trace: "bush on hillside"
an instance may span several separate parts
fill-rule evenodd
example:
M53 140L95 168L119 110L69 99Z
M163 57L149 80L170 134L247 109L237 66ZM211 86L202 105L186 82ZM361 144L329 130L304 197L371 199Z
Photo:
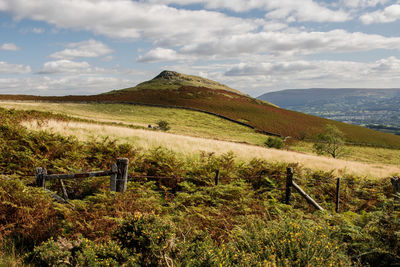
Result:
M282 149L284 146L284 142L281 138L277 137L268 137L264 144L270 148Z
M168 122L164 120L161 120L157 122L158 128L159 129L163 131L167 131L171 129L171 127L170 127Z

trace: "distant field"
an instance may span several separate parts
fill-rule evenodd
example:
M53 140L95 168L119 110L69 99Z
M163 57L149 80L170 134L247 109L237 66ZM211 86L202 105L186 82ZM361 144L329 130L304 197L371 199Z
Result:
M169 132L179 134L215 139L249 143L252 144L262 145L268 136L262 134L256 133L251 129L208 114L180 109L164 108L122 104L86 104L64 103L23 102L18 102L0 101L0 107L7 108L12 108L24 110L31 110L46 111L86 119L105 122L119 122L130 125L136 125L146 127L150 124L154 126L159 120L166 120L172 126Z
M123 142L127 142L146 149L159 146L167 147L183 155L196 155L199 151L212 152L220 154L232 151L242 160L249 160L256 157L269 161L293 163L299 163L307 167L317 170L329 171L334 170L337 175L341 175L345 173L378 178L383 177L387 177L396 173L400 173L400 169L395 166L380 164L369 164L317 156L300 153L281 150L269 149L257 146L193 137L179 135L167 133L105 125L100 125L78 122L63 122L51 120L46 124L40 126L33 121L24 123L29 129L36 130L44 129L65 135L71 135L76 136L82 140L92 137L104 137L109 136L117 139Z

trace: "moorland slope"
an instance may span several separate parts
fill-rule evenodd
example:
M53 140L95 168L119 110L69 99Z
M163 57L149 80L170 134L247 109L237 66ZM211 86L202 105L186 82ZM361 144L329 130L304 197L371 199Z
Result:
M152 105L164 107L175 107L202 111L241 123L255 129L256 131L285 137L289 136L299 139L312 139L319 133L323 132L327 124L335 124L345 135L346 141L350 143L383 147L400 148L400 137L390 134L383 133L361 127L343 123L280 108L267 102L248 96L215 82L195 76L190 76L168 71L164 71L152 80L140 84L135 87L112 91L104 94L85 96L46 97L15 95L2 95L0 99L21 100L62 101L84 102L127 103L146 105Z

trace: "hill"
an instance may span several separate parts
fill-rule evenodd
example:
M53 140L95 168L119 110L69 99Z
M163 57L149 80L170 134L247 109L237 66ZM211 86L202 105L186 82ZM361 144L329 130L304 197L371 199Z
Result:
M182 86L188 86L209 88L210 89L223 90L240 94L244 94L236 89L233 89L223 84L202 77L177 73L179 72L165 70L151 80L141 83L136 86L131 88L123 89L123 91L127 91L149 89L158 89L156 90L165 89L178 89ZM117 91L112 91L105 94L113 93Z
M398 108L400 101L400 89L322 89L317 88L313 89L293 89L263 94L258 99L269 101L283 108L293 110L330 119L363 126L382 131L400 134L400 111Z
M167 107L183 108L210 113L241 124L267 134L283 136L289 136L300 139L312 139L325 128L326 124L334 124L345 133L347 142L351 143L385 147L400 148L400 137L394 135L382 133L361 127L342 123L283 109L264 101L227 89L222 89L208 84L219 84L205 79L191 80L193 76L181 75L174 72L164 71L151 81L140 84L136 87L113 91L105 94L86 96L47 97L25 96L2 96L0 99L28 100L63 101L92 102L117 103L126 103Z

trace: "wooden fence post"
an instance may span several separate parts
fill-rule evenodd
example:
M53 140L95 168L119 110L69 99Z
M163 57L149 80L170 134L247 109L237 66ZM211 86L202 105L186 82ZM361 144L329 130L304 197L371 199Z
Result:
M293 168L289 167L287 169L286 186L286 195L285 202L288 206L290 204L291 198L291 188L293 184Z
M117 166L118 170L116 182L116 191L122 193L126 191L127 183L128 166L129 160L126 158L121 158L117 159Z
M215 185L218 185L219 181L219 177L220 171L218 170L216 170L215 179Z
M60 182L62 189L63 195L65 200L68 200L68 196L65 185L64 184L63 179L59 179L60 181Z
M117 177L118 169L117 164L112 164L112 168L111 169L113 173L110 176L110 191L115 192L116 192L116 187Z
M292 180L292 185L300 194L302 196L311 204L317 209L323 211L324 209L316 202L306 193L294 182Z
M392 177L391 179L392 187L393 185L394 194L400 193L400 177ZM393 197L397 198L396 195Z
M47 170L45 168L39 167L37 168L36 169L36 183L37 187L41 187L46 188L45 179L45 177L43 177L47 174Z
M340 193L340 178L337 178L336 189L336 207L335 209L336 213L339 213L339 209Z

